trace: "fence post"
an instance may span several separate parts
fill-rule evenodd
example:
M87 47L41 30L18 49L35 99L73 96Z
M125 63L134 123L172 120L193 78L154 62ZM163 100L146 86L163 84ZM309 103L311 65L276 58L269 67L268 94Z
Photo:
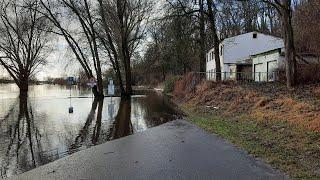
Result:
M259 82L261 82L261 72L259 72Z
M273 81L276 82L276 73L277 72L273 71Z
M226 72L224 72L224 81L226 81Z

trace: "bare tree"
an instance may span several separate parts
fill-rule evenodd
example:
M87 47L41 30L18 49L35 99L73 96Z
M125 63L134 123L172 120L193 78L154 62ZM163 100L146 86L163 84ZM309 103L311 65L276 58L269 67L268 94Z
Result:
M47 45L50 37L48 32L52 28L48 24L48 20L36 10L40 8L38 0L2 0L0 6L0 32L1 36L0 43L0 51L1 55L0 62L13 79L18 86L21 94L26 94L28 91L28 85L31 76L35 74L40 66L45 64L48 51Z
M285 44L285 50L286 70L287 86L288 88L292 88L296 83L297 75L297 67L296 60L295 56L296 56L294 40L294 35L292 23L292 14L293 16L292 1L290 0L261 0L264 2L274 7L278 12L280 16L282 23L283 33Z
M201 50L199 60L200 60L199 64L199 68L200 72L205 72L206 70L206 43L205 24L206 17L205 16L205 9L204 0L200 0L198 1L199 9L199 15L198 13L199 21L199 35L200 33L199 40L200 48ZM204 75L203 78L205 77Z
M320 1L316 0L302 0L299 4L295 5L295 7L294 20L293 18L294 23L295 41L297 49L296 49L298 53L309 53L316 54L320 55L320 18L316 18L314 17L319 17L320 7Z
M124 95L132 95L132 81L131 66L132 56L139 46L145 34L146 26L151 15L154 2L150 0L98 0L99 6L100 6L101 26L104 29L103 34L105 34L101 36L101 41L104 45L108 51L109 57L115 70L119 77L120 78L123 74L125 81L125 91Z
M107 52L110 61L112 65L113 69L117 76L120 88L121 94L126 94L126 92L124 88L123 78L122 77L121 64L117 47L116 43L114 39L113 33L111 30L110 26L111 26L109 18L107 18L108 14L105 10L105 6L103 0L98 0L99 6L99 11L101 18L100 25L102 30L98 35L102 45L103 45Z
M200 67L199 68L200 72L205 72L206 70L206 34L205 35L206 27L206 21L210 22L209 23L210 29L210 33L212 34L214 42L213 44L215 48L214 49L215 60L216 68L215 73L216 71L216 80L219 81L221 80L221 74L220 55L220 51L219 46L220 42L219 31L217 27L217 23L219 16L216 14L218 14L218 10L216 6L217 1L207 0L192 1L196 5L193 7L186 7L191 4L181 0L177 0L177 4L170 0L166 1L174 7L174 8L183 9L186 15L192 14L196 14L198 18L199 24L199 30L200 54L199 63Z
M219 46L221 41L218 35L218 29L216 25L217 17L217 11L218 11L215 4L212 0L207 0L208 12L207 12L210 24L211 32L213 34L214 46L214 51L216 72L216 81L220 81L221 79L221 71L220 54L220 46Z
M89 79L94 77L97 81L97 85L92 88L95 98L104 98L103 87L102 71L101 54L98 47L98 37L96 31L96 27L95 23L98 15L94 13L96 10L93 4L86 0L58 0L54 1L44 0L40 0L42 6L44 10L41 13L47 17L55 26L58 29L55 31L50 31L56 34L63 36L78 61ZM66 18L67 14L73 21L73 27L66 23Z

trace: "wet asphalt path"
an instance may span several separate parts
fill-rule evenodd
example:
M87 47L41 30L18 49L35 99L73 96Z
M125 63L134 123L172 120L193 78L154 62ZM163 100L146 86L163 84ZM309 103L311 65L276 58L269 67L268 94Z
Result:
M113 141L87 149L20 175L10 179L28 180L63 179L71 180L75 179L79 180L122 179L134 180L139 179L153 180L158 179L188 179L192 180L199 179L239 180L262 179L288 179L285 175L275 170L268 165L252 157L245 152L240 150L228 142L215 135L210 134L191 124L183 120L177 120L148 130L144 132Z

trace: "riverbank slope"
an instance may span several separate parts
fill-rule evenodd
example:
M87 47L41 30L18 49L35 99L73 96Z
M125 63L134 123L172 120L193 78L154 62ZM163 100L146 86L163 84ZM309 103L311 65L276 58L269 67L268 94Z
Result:
M203 82L194 87L189 87L192 83L192 77L185 77L176 83L174 90L172 93L174 99L180 106L188 116L189 121L210 132L215 133L228 140L256 157L260 157L266 162L288 174L293 178L302 179L316 179L320 178L320 105L320 85L311 85L299 87L292 91L287 91L284 85L271 83L262 84L246 83L238 84L234 82L217 83L211 82Z

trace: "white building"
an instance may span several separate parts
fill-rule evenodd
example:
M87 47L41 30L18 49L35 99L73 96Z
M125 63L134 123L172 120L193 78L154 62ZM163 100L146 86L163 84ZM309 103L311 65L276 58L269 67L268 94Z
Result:
M235 79L237 75L242 74L242 75L246 74L252 78L252 55L256 55L262 53L267 52L284 47L284 43L282 39L274 36L264 34L257 32L252 32L225 39L221 42L219 46L220 50L220 60L222 76L222 79ZM214 56L214 47L207 53L207 60L206 67L207 75L207 79L214 80L216 70ZM265 71L265 69L260 69Z
M277 79L277 73L276 69L284 69L285 67L285 63L284 50L280 48L257 54L251 56L252 60L252 76L254 80L255 81L259 82L274 81Z

